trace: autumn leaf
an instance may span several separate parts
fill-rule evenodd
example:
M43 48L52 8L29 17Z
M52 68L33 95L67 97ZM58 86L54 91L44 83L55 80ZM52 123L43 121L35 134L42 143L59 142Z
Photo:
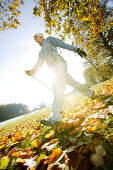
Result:
M20 155L20 151L16 151L18 152L13 152L12 154L12 158L14 156L19 156Z
M80 119L78 118L73 122L73 126L77 128L78 127L80 127L81 123L82 123Z
M50 155L49 161L51 162L49 163L54 163L62 154L63 153L62 149L58 148L52 151L52 155Z
M9 157L5 157L1 159L0 162L0 169L6 169L9 163L10 159Z
M32 135L34 132L35 131L30 129L29 134L30 135Z
M21 141L25 140L25 136L21 136L17 135L19 136L15 136L15 140L18 142L23 142Z
M19 156L20 158L25 159L30 158L33 154L33 152L31 151L27 152L22 152Z
M36 167L40 162L40 161L46 157L46 155L44 154L39 154L41 155L37 158L36 163Z
M106 103L98 103L92 108L95 109L100 109L105 107L106 105Z
M34 146L32 147L39 148L40 144L40 142L36 139L34 139L31 144Z
M6 145L1 145L0 148L0 150L4 148L5 146Z
M93 132L96 130L96 126L92 127L89 129L89 130Z
M19 158L17 158L16 163L20 163L23 162L23 159Z
M27 148L23 150L23 152L30 151L32 148L30 146L28 147Z
M42 148L43 149L45 149L49 151L53 149L58 143L58 139L53 139L43 145Z
M45 139L50 139L54 137L55 135L55 131L54 130L50 130L48 134L45 135Z

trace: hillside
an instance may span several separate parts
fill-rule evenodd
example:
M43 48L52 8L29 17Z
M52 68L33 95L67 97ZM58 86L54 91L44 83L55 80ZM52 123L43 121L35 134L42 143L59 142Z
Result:
M64 104L64 118L62 123L57 127L53 127L47 126L40 124L40 120L44 117L48 117L51 111L51 106L48 107L36 112L36 113L25 117L13 123L8 124L0 129L0 169L17 170L29 169L34 170L62 170L60 169L69 170L111 170L113 166L113 102L113 77L111 79L102 83L94 85L92 88L95 92L96 99L92 100L78 93L69 97L65 99ZM101 94L105 94L107 98L100 99L99 96Z

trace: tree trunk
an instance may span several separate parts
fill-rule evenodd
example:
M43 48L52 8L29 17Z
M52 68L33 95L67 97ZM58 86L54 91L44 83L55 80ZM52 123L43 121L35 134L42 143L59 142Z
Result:
M99 73L102 78L102 81L104 81L108 79L104 76L103 75L103 74L93 63L90 59L86 58L85 59L92 64Z

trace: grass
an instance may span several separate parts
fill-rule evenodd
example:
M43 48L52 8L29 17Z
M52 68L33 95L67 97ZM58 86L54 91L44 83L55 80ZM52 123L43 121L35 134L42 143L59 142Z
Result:
M112 126L113 117L112 119L113 111L109 110L110 106L112 109L112 99L110 98L107 103L102 102L98 97L99 94L104 93L108 96L113 96L113 77L110 80L94 85L91 89L95 91L97 98L93 101L86 97L78 93L73 95L69 97L64 100L64 118L63 122L57 127L43 126L45 125L40 124L40 120L44 117L48 117L52 110L52 106L49 106L31 115L24 117L24 118L9 124L1 128L0 129L0 167L1 165L1 161L4 161L4 156L5 156L11 159L7 166L8 170L12 170L18 168L19 170L23 168L25 169L29 167L33 164L33 160L30 165L25 166L23 162L26 162L26 160L34 159L35 156L39 157L40 153L45 154L47 158L43 159L35 166L33 170L40 169L40 170L49 168L53 165L53 169L57 169L63 166L68 169L75 169L79 170L81 169L88 170L95 169L111 170L113 165L112 159L113 155L113 124ZM63 152L64 154L62 160L58 163L54 164L54 160ZM97 159L99 151L94 150L101 145L101 152L104 153L99 156L101 160ZM19 163L16 162L18 158L22 158L22 161ZM95 156L96 160L91 161L91 156ZM30 148L27 152L23 151L30 146ZM20 153L17 152L18 155L12 156L18 150ZM46 149L41 148L46 143ZM58 143L53 147L57 138ZM47 138L44 137L49 134ZM24 156L22 155L24 152ZM31 154L29 157L29 153Z

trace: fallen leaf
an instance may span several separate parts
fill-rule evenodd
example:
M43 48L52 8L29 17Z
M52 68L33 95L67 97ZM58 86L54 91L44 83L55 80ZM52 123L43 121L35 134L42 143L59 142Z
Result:
M62 149L58 148L52 151L52 155L50 155L49 159L50 163L54 163L62 154L63 153Z
M28 167L28 169L32 169L36 164L36 161L33 160L33 158L29 159L24 159L23 165L26 170L26 167Z
M0 148L1 151L4 147L5 149L5 145L1 145Z
M50 130L48 134L45 135L46 140L47 139L50 139L54 137L55 135L55 131L54 130Z
M73 122L73 126L77 128L78 127L80 127L82 123L80 119L78 118Z
M45 149L49 151L53 149L58 143L58 139L53 139L43 145L42 148L43 149Z
M35 131L30 129L29 134L30 135L32 135L34 132Z
M17 158L16 163L20 163L23 162L23 159L19 158Z
M9 163L10 159L9 157L5 157L1 159L0 162L0 169L6 169Z
M76 113L74 117L80 119L81 121L85 119L85 115L81 113Z
M24 152L29 151L33 148L30 147L27 147L27 148L22 151Z
M96 126L93 127L92 128L91 126L90 131L94 132L96 130Z
M37 158L36 163L36 167L40 162L40 161L46 157L46 155L44 154L39 154L41 155Z
M31 144L34 146L32 147L39 148L40 144L40 142L36 139L34 139Z
M19 156L20 155L20 151L16 151L18 152L13 152L12 154L12 158L14 156Z
M22 142L25 138L25 136L19 136L17 137L16 138L17 143L18 142Z
M100 109L105 107L107 103L98 103L93 107L91 108L93 109Z

